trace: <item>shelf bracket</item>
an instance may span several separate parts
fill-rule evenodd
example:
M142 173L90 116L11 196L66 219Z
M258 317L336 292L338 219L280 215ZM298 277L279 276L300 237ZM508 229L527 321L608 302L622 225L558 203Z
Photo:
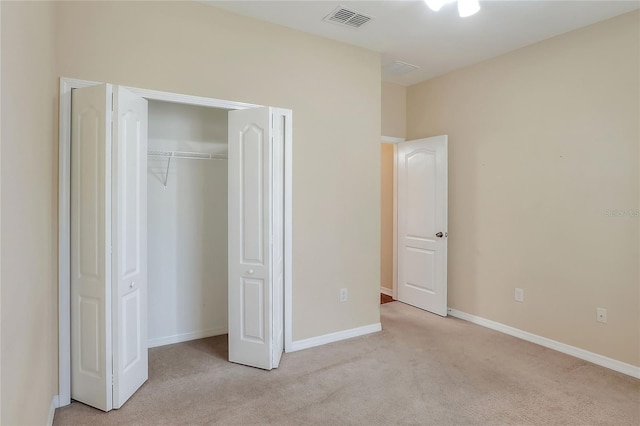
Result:
M165 177L163 185L165 190L167 189L167 184L169 171L171 160L172 157L168 157L167 167L166 170Z

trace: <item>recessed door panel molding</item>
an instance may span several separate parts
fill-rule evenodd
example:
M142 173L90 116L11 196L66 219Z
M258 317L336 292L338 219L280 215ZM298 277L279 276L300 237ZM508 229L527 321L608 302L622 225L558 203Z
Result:
M405 238L407 245L419 247L420 246L435 241L435 238L421 237L419 237L411 235L407 235Z
M122 329L124 334L122 340L124 344L122 348L124 361L123 372L127 373L131 368L135 368L137 362L139 362L143 355L143 348L141 343L141 319L139 313L141 309L141 292L138 288L134 290L122 298L123 308L122 310L123 314L122 319L128 326Z
M241 339L252 342L263 344L265 334L264 307L264 281L259 279L242 278L242 324L241 328L242 330Z
M426 292L430 294L435 294L435 252L432 250L425 250L417 248L407 247L405 252L406 260L405 265L407 266L406 271L406 284L415 290Z
M82 215L76 215L76 237L75 241L78 247L79 263L79 275L84 280L94 279L99 281L102 273L99 269L105 253L100 250L104 245L95 244L100 240L100 225L104 223L104 200L100 196L100 189L104 184L104 165L99 162L101 140L100 133L104 128L104 117L89 104L85 109L78 113L75 129L78 139L83 143L77 146L76 159L89 159L78 166L77 171L82 178L81 182L76 182L75 200L76 208L82 208Z
M144 160L140 154L144 152L141 147L144 130L141 119L134 111L126 111L120 119L121 131L123 138L121 165L124 175L124 179L121 184L121 196L123 215L120 231L121 238L124 238L120 255L122 266L122 279L127 279L131 276L140 273L140 253L142 249L141 220L140 210L143 192L142 183L138 174Z
M241 170L239 174L241 195L241 208L242 227L241 231L242 239L242 263L252 263L258 265L264 265L264 249L263 245L264 231L264 202L263 185L264 173L263 169L265 141L264 130L253 124L245 126L240 133L239 141L240 145Z
M397 143L397 246L397 266L398 300L443 316L447 316L447 135L417 140Z
M436 201L436 191L437 179L435 175L436 170L435 163L435 151L424 149L416 149L407 154L404 169L404 175L406 183L406 200L407 204L406 213L406 227L407 236L419 238L428 238L436 234L435 216L429 215L425 217L422 213L434 208Z
M100 379L105 377L104 364L101 360L104 349L99 339L101 322L100 301L98 298L80 296L78 300L80 313L79 333L80 361L79 369L81 373Z

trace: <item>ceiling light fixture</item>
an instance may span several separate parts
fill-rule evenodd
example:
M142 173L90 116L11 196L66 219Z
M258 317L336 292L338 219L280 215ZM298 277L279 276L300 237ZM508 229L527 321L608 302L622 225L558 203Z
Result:
M457 0L458 6L459 17L467 17L472 15L476 13L480 10L479 0ZM425 0L425 2L429 8L436 12L440 10L446 3L450 3L456 1L456 0Z
M425 0L425 2L429 8L436 12L438 12L441 8L447 1L448 0Z
M479 0L458 0L458 9L460 17L466 17L476 14L480 9Z

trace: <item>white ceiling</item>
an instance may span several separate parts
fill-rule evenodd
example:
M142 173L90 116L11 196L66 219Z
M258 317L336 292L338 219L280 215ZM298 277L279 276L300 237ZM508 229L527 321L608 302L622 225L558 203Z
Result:
M417 65L419 69L403 75L389 75L383 71L382 80L408 86L578 28L640 8L640 0L615 1L611 0L571 0L567 1L551 0L506 0L500 1L480 0L481 10L475 15L465 18L459 18L455 4L447 4L438 12L431 11L422 0L347 1L343 0L250 1L240 0L232 1L204 0L203 3L244 15L380 52L382 57L382 67L397 60ZM340 5L376 18L359 29L353 29L326 22L322 19Z

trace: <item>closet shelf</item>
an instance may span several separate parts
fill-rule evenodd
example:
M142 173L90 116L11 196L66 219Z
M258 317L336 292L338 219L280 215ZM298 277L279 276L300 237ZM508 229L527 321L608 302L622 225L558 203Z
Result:
M168 158L164 179L163 183L164 189L166 189L168 180L170 164L172 158L181 159L190 159L213 160L218 160L227 161L227 154L215 154L199 152L177 151L161 151L149 150L147 154L152 157Z
M215 154L199 152L177 151L156 151L148 150L148 156L168 158L198 159L213 160L227 160L227 154Z

